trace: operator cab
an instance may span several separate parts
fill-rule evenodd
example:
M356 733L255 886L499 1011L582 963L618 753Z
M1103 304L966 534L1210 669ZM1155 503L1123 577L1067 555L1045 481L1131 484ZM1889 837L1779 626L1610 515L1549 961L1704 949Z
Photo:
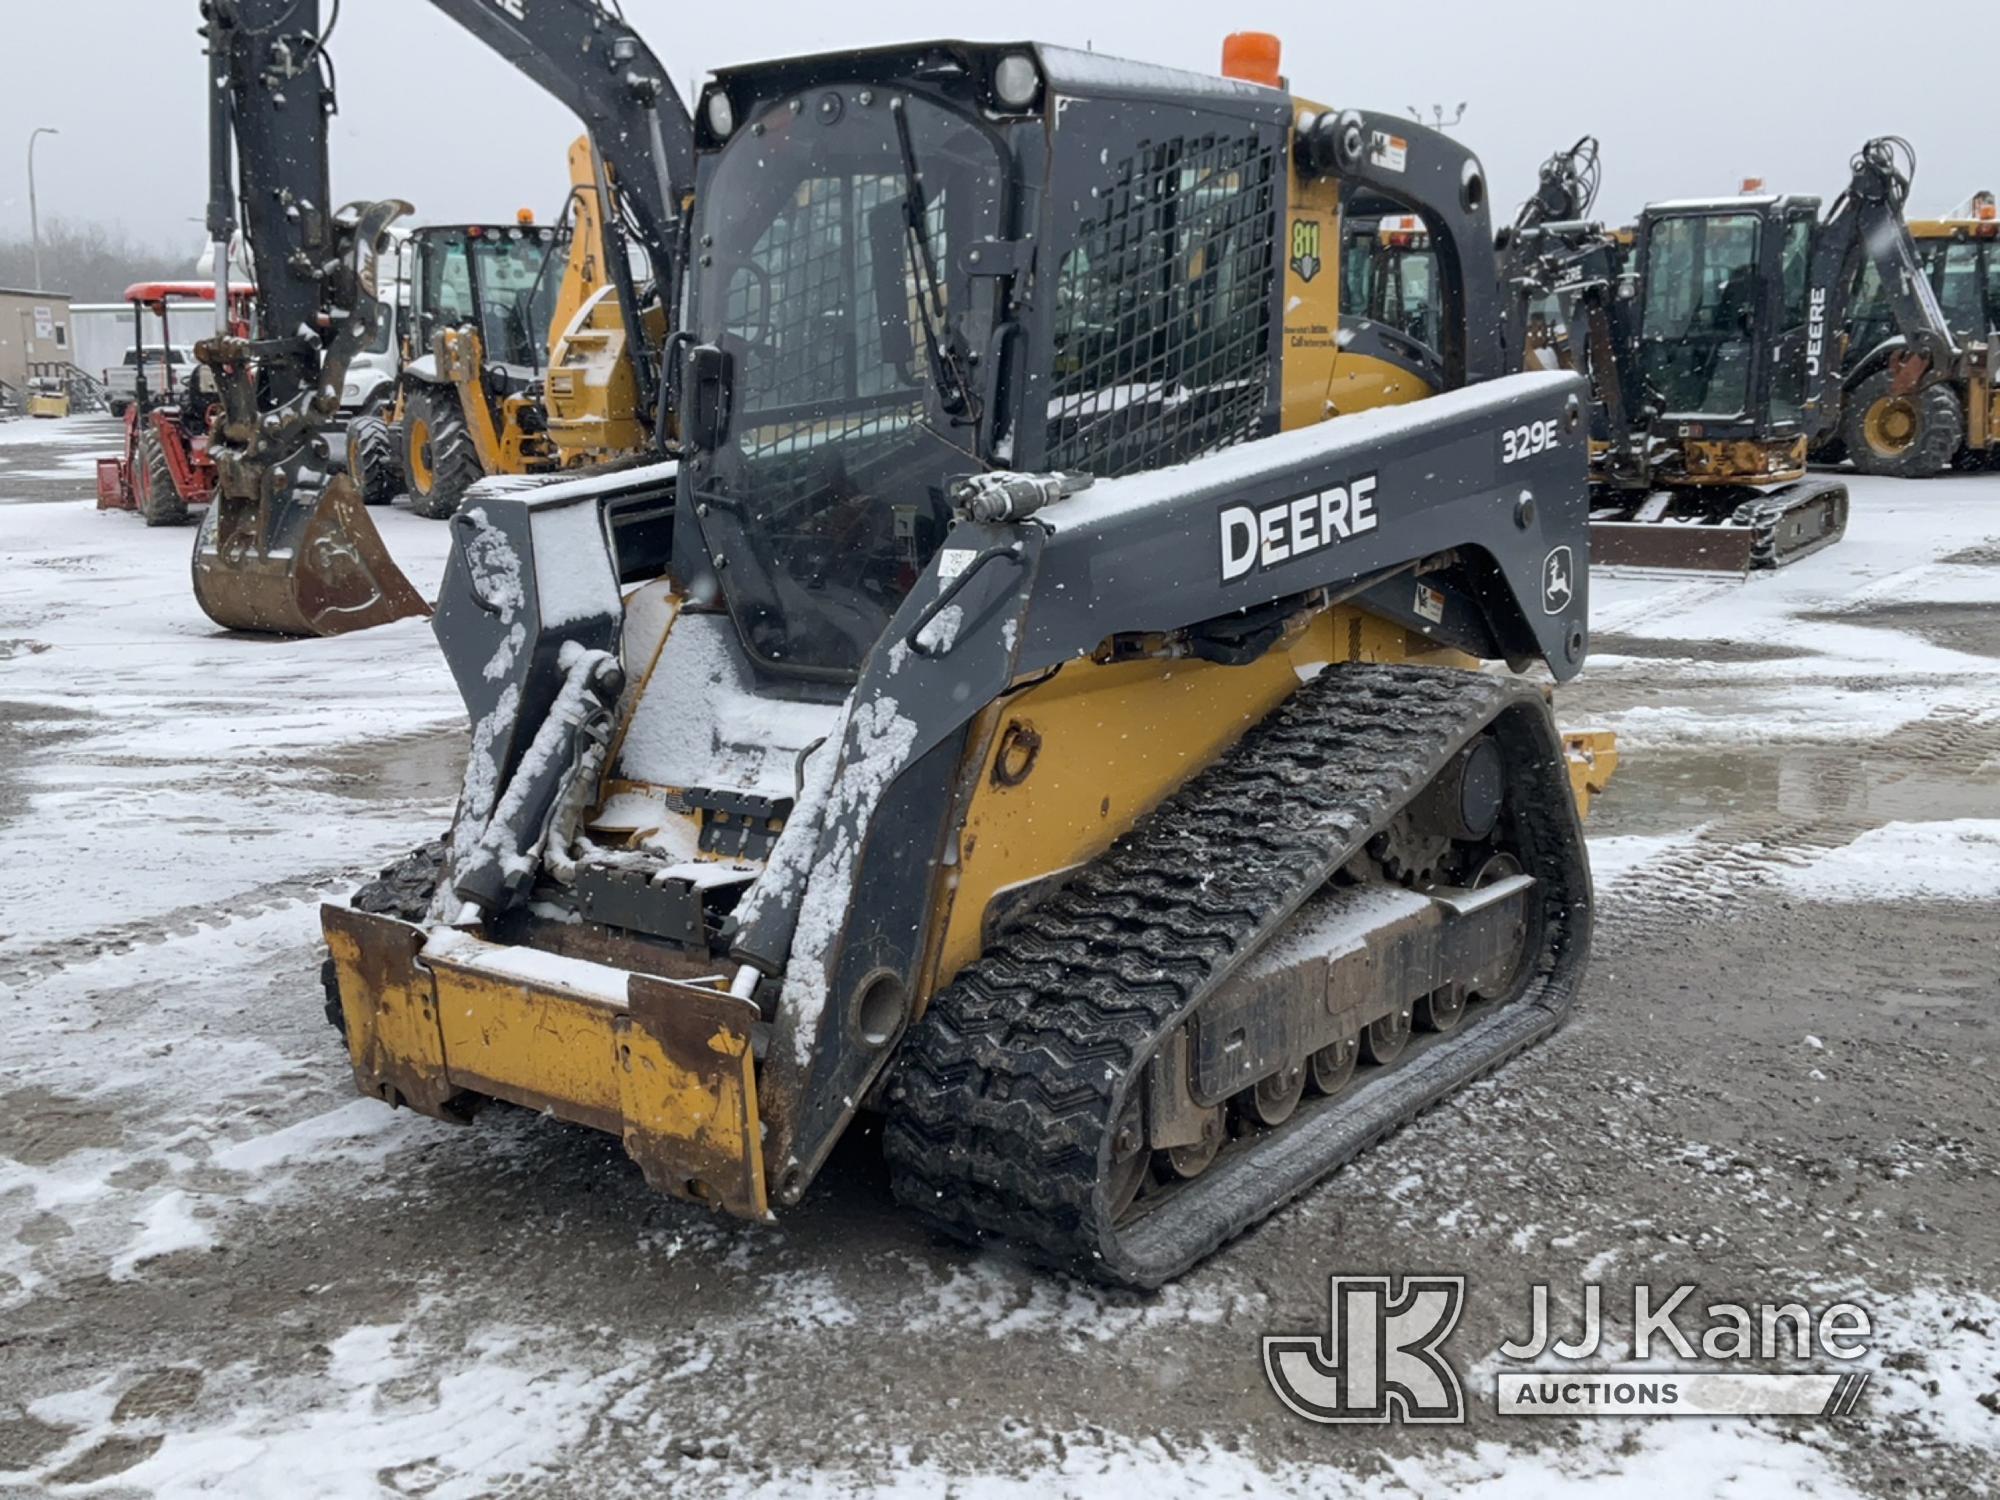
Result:
M1367 319L1418 347L1412 350L1426 369L1441 365L1437 255L1425 222L1416 214L1378 211L1376 204L1366 199L1343 205L1341 266L1343 315Z
M1966 214L1943 219L1911 221L1909 227L1921 266L1935 293L1945 320L1958 340L1985 343L2000 335L2000 213L1990 192L1975 195ZM1866 266L1850 317L1854 350L1864 355L1897 334L1895 315L1873 264Z
M468 325L479 332L490 382L506 388L489 392L496 398L520 390L542 377L546 360L546 340L560 281L559 267L550 264L557 234L550 227L518 222L511 225L452 225L416 229L410 234L411 359L427 357L439 332Z
M1690 428L1689 437L1782 437L1800 430L1809 336L1811 260L1821 207L1818 197L1749 195L1732 198L1649 204L1639 221L1633 259L1641 292L1640 365L1652 405L1669 428ZM1820 330L1830 349L1832 330Z
M1172 464L1277 430L1280 224L1292 101L1277 89L1040 46L941 42L721 71L697 108L697 205L679 398L684 452L675 554L681 573L708 576L758 667L783 674L850 681L946 533L952 481L991 468L1082 469L1104 478Z

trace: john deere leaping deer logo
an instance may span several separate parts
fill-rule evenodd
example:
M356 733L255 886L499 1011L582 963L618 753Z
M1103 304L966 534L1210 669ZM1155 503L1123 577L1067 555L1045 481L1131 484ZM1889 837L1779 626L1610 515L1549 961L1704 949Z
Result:
M1302 281L1311 282L1322 267L1321 250L1321 222L1302 218L1292 221L1289 266Z

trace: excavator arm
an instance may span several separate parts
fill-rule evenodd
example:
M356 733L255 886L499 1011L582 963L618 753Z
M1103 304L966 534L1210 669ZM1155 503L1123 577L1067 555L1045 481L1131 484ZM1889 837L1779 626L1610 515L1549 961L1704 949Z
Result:
M387 554L350 480L335 474L320 426L334 416L348 363L372 337L379 310L377 267L390 224L409 206L394 200L332 210L325 125L336 106L316 0L204 0L202 12L210 62L211 191L208 215L219 281L228 277L230 243L239 224L255 265L257 336L231 335L218 302L218 331L197 347L197 357L215 371L223 411L211 441L218 483L193 554L193 589L205 613L227 628L292 635L336 634L427 612L427 607ZM240 173L232 173L232 145L241 156Z
M1604 445L1599 462L1603 473L1634 486L1651 482L1650 408L1633 350L1637 339L1633 298L1620 295L1619 247L1602 224L1588 220L1602 179L1597 138L1585 136L1565 151L1557 151L1541 165L1537 190L1523 205L1498 242L1509 293L1507 309L1511 348L1525 350L1532 305L1552 296L1560 311L1569 363L1585 373L1592 384L1593 438Z
M606 261L636 358L642 410L658 416L665 386L661 350L645 348L639 294L632 280L621 218L611 208L614 187L653 269L656 296L671 309L682 265L686 205L694 187L694 134L692 121L663 64L623 18L597 0L538 0L533 5L497 4L492 0L430 0L433 5L570 109L585 125L611 181L599 181L599 202L605 205Z
M336 471L319 428L335 414L347 364L372 336L378 311L377 263L388 247L387 229L410 205L394 200L331 209L326 125L337 106L319 0L202 0L211 81L209 231L218 244L218 275L227 275L227 246L240 225L256 270L259 337L245 340L220 331L197 352L217 373L224 412L213 444L219 484L194 555L194 588L204 611L225 627L283 634L336 634L428 611L388 556L347 475ZM595 0L538 0L532 8L477 0L431 1L575 111L589 128L654 270L655 296L670 304L678 286L683 208L692 177L692 125L660 62L620 18ZM623 237L606 247L628 329L643 330ZM657 411L662 389L657 350L635 357L646 411ZM600 183L600 201L609 204L611 183Z
M1950 371L1960 357L1959 346L1922 267L1903 212L1911 184L1913 152L1900 138L1884 137L1869 140L1852 160L1850 185L1834 203L1815 240L1810 270L1804 411L1809 435L1815 442L1831 434L1840 419L1847 349L1843 348L1850 304L1865 261L1873 266L1904 347L1905 375L1912 384L1922 379L1925 369Z
M1519 227L1509 241L1514 293L1513 312L1523 348L1530 304L1553 295L1559 308L1569 364L1587 375L1592 387L1593 438L1606 445L1600 463L1606 475L1634 485L1651 482L1651 424L1654 414L1638 367L1632 298L1620 295L1617 246L1600 224L1558 219Z

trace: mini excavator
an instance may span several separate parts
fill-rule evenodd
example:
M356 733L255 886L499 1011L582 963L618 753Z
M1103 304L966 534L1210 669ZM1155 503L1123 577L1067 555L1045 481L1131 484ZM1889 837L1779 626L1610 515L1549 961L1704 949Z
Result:
M1534 305L1552 300L1560 307L1560 363L1589 373L1593 391L1593 556L1600 563L1737 571L1780 566L1840 540L1845 528L1849 492L1841 478L1807 474L1808 456L1838 434L1852 383L1877 384L1921 405L1927 387L1953 377L1961 354L1920 266L1902 212L1910 184L1908 147L1893 138L1871 139L1851 161L1851 182L1822 219L1818 197L1763 194L1648 204L1630 236L1588 221L1598 170L1597 142L1587 137L1543 165L1540 184L1503 241L1517 333ZM1844 328L1865 263L1877 274L1898 336L1850 364Z

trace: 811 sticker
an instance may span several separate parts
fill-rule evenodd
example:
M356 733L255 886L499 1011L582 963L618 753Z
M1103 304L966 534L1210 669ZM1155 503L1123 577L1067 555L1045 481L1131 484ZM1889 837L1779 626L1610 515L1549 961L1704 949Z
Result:
M1507 429L1502 434L1502 464L1513 464L1554 449L1559 446L1558 423L1556 419L1549 418Z

